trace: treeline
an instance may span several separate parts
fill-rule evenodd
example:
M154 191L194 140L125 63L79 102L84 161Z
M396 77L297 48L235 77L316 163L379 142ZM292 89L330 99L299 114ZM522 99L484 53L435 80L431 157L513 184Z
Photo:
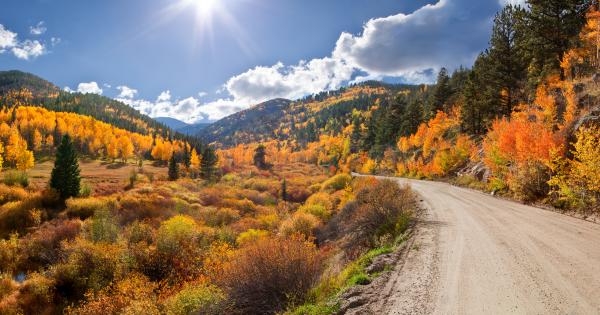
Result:
M450 75L444 67L439 73L436 84L429 89L423 88L407 95L402 94L382 102L370 117L359 117L355 125L365 124L364 132L354 145L376 158L382 157L386 147L393 146L399 138L416 132L419 125L434 117L439 110L448 113L455 107L460 109L461 131L478 136L484 135L496 118L509 117L518 104L532 102L535 98L536 87L551 75L556 75L563 79L576 75L580 76L593 73L595 60L567 68L561 67L570 48L580 48L586 44L577 36L586 24L586 14L593 2L588 0L528 0L529 9L510 4L504 7L495 17L489 47L479 55L471 69L460 68Z

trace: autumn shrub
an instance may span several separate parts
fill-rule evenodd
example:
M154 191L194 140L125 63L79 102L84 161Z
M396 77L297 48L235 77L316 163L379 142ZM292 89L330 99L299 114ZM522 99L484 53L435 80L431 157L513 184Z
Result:
M95 211L99 210L104 209L111 211L115 210L117 206L116 200L111 198L101 198L90 197L86 198L71 198L66 201L66 208L65 212L69 218L76 218L85 219L94 215Z
M79 197L87 197L91 196L92 192L92 188L89 184L85 183L82 183L80 188Z
M521 165L513 171L511 176L509 178L509 185L510 189L518 199L527 202L535 201L548 195L549 191L548 181L550 180L550 169L542 163L536 162L529 162Z
M576 141L573 146L572 154L572 158L567 159L555 158L551 166L555 174L549 182L553 188L554 194L557 195L557 203L562 206L581 210L587 212L600 211L600 127L595 127L591 126L580 129L576 134Z
M296 211L307 213L312 215L318 218L322 221L325 222L331 217L332 213L330 210L326 209L323 205L319 204L307 204L302 206Z
M122 197L119 201L120 206L118 209L117 214L120 225L126 225L137 220L142 221L146 219L156 219L170 217L173 213L175 206L175 200L172 198L167 198L156 193L152 193L147 195L132 194L128 194Z
M234 222L240 219L240 214L238 210L227 208L203 207L198 211L198 215L201 220L207 225L213 227L218 227L232 224Z
M155 230L149 225L142 222L136 221L124 228L124 237L128 244L136 244L142 242L146 244L150 244L154 243L156 236Z
M252 201L248 199L244 199L240 200L227 198L228 199L221 200L223 201L219 204L223 207L225 207L235 209L239 211L242 216L256 213L257 209L257 207Z
M19 171L12 170L4 172L4 173L2 181L5 185L10 186L15 186L28 187L29 185L29 178L26 172L22 171Z
M61 244L65 241L72 241L81 232L81 222L78 220L52 220L45 223L33 232L22 238L20 242L21 250L19 269L26 271L33 270L37 270L44 267L58 263L63 255Z
M335 191L343 189L352 181L352 177L348 174L337 174L324 182L321 189L327 191Z
M243 246L257 241L268 236L269 232L264 230L250 229L242 233L237 237L236 242L239 246Z
M112 314L125 314L130 315L139 314L158 315L160 312L156 294L157 285L150 281L142 275L136 273L128 274L126 279L121 280L103 289L99 292L95 294L91 293L86 294L86 300L80 305L76 307L69 307L65 313L67 314L80 315Z
M0 205L2 205L8 202L15 201L19 201L25 199L28 195L27 191L21 187L11 187L4 185L0 185Z
M119 245L114 244L100 243L95 244L80 238L78 238L71 242L65 243L64 247L66 260L54 266L51 270L51 276L55 281L56 291L60 294L62 298L68 301L76 301L81 300L86 292L91 291L97 292L107 286L116 279L120 277L123 271L122 258L124 249Z
M199 227L191 217L183 216L179 215L162 222L157 234L157 247L159 251L166 254L175 255L184 248L192 244L197 236Z
M330 193L320 192L319 192L312 195L306 200L305 205L319 205L325 208L326 210L330 211L335 208L333 207L335 206L333 202L330 197Z
M287 188L287 196L286 200L292 202L300 203L305 202L308 197L313 193L312 190L309 190L300 186L295 186L289 185ZM316 192L320 189L320 185L319 187L315 187L315 192Z
M261 229L270 230L275 230L278 226L280 221L279 216L275 213L272 213L268 214L263 214L256 217L256 219L260 225Z
M110 210L101 208L96 210L93 217L86 223L88 223L85 228L90 240L96 243L102 242L107 243L114 243L116 240L119 232L119 228L115 221L114 217Z
M21 234L25 234L28 232L28 228L32 227L40 223L36 214L41 205L38 198L34 196L30 196L23 200L8 202L1 206L0 207L0 238L4 238L14 232Z
M19 242L17 234L13 234L7 239L0 239L0 274L8 273L6 274L12 274L16 271L18 267L19 254Z
M30 273L27 279L19 289L19 299L18 303L21 309L24 314L51 314L56 308L54 297L56 293L54 280L39 273Z
M217 315L225 313L226 304L225 295L218 287L211 285L201 284L199 285L188 285L180 291L167 299L164 303L164 312L168 315L181 315L196 314Z
M319 277L322 269L322 259L314 245L299 238L280 239L276 238L265 238L238 250L226 265L221 277L216 280L224 289L228 297L233 303L232 314L274 314L283 310L291 303L298 303L302 301L311 287L315 284Z
M281 223L279 230L279 233L284 236L289 237L296 235L301 235L307 238L313 236L314 231L320 223L319 219L313 215L308 213L302 212L296 212L289 218Z

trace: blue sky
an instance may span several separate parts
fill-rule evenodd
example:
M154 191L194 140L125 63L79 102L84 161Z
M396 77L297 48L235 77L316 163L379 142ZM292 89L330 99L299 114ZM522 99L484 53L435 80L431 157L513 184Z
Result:
M101 94L119 99L152 116L169 116L191 122L209 118L216 119L265 100L276 97L296 98L322 90L338 88L350 82L368 79L380 79L418 83L430 81L434 72L442 66L455 67L461 64L470 65L477 53L486 47L493 15L502 5L496 0L325 0L105 0L101 1L61 0L3 0L0 20L0 70L17 69L40 75L63 88Z

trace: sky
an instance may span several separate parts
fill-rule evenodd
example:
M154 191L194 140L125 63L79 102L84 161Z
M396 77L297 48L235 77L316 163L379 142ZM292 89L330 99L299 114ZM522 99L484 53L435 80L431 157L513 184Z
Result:
M370 79L408 83L432 83L440 67L455 69L461 65L470 66L478 54L487 47L494 14L507 2L523 3L516 0L205 0L3 0L0 15L0 70L20 70L36 74L68 91L101 94L121 101L153 117L173 117L189 123L218 119L261 102L278 97L292 99Z

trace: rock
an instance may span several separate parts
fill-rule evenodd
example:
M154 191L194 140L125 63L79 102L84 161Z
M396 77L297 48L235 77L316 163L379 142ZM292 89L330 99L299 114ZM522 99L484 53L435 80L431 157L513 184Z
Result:
M350 310L361 306L367 303L368 303L368 298L367 298L363 296L355 296L348 299L345 299L340 306L339 312L336 314L345 314Z
M389 254L385 254L387 255L382 255L375 258L371 264L365 269L368 274L372 274L384 271L387 266L393 265L394 261L394 257L393 256Z

